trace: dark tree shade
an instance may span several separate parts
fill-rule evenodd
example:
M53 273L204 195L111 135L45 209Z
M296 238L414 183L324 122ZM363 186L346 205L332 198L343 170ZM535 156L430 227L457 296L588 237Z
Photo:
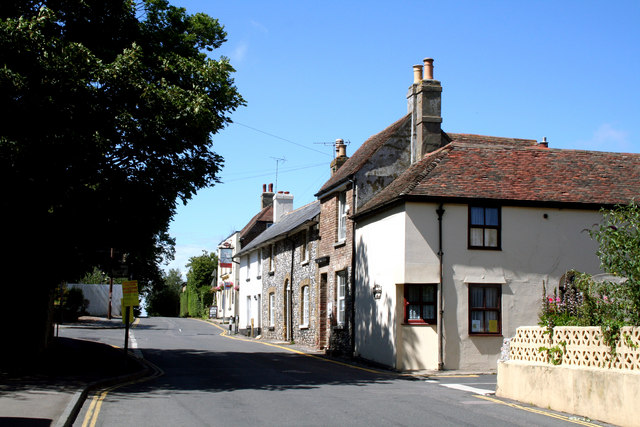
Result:
M215 60L202 53L219 47L227 36L218 21L204 14L189 15L163 0L140 1L4 0L0 6L0 112L0 176L2 188L1 206L8 228L4 241L9 253L5 259L12 290L20 294L27 276L30 290L36 290L44 301L50 289L62 280L74 280L95 265L105 266L110 247L128 254L139 276L158 279L157 261L172 251L172 241L166 233L178 200L185 203L200 189L216 183L223 159L212 150L212 136L230 122L229 114L244 103L230 76L234 71L226 59Z

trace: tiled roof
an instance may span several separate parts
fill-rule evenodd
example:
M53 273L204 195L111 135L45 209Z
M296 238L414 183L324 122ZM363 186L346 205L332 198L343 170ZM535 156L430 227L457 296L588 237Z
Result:
M279 221L268 228L258 236L249 244L236 254L236 256L241 256L269 241L275 240L286 237L287 233L291 232L298 227L311 220L320 214L320 202L317 200L313 202L283 215Z
M263 209L251 219L239 233L241 239L247 234L256 223L261 222L268 222L273 223L273 205L269 205Z
M625 203L640 196L640 154L632 154L544 148L530 143L532 141L484 137L475 135L462 137L456 134L448 134L454 141L412 165L390 185L380 192L361 208L358 215L372 211L403 198L422 199L484 199L518 203L548 203L598 205L610 205Z
M315 195L317 197L337 186L351 175L357 172L375 152L405 124L411 119L411 115L408 114L391 125L384 130L368 138L353 154L335 173L321 188Z

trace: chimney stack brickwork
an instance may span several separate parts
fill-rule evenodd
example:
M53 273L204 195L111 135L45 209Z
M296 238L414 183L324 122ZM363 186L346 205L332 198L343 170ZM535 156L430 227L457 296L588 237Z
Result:
M269 191L267 191L267 187L266 184L263 184L263 193L262 193L260 198L261 202L260 208L261 210L268 206L272 205L274 196L273 189L273 184L269 184Z
M335 174L335 172L349 159L346 155L346 146L342 139L337 139L335 144L336 150L336 156L334 160L330 163L331 171L331 175Z
M411 151L412 163L420 160L425 154L442 147L441 126L442 121L441 112L441 97L442 87L440 82L433 79L433 58L426 58L423 65L414 65L414 82L410 88L407 96L408 100L408 112L412 114L413 125ZM424 75L419 79L421 71Z

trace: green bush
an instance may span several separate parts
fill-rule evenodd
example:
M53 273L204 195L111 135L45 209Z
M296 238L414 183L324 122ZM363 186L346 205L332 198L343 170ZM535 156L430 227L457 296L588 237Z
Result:
M86 308L88 307L89 301L85 299L82 290L78 288L64 288L60 297L55 304L55 310L54 314L55 318L58 323L69 322L73 322L77 321L79 317L86 314Z

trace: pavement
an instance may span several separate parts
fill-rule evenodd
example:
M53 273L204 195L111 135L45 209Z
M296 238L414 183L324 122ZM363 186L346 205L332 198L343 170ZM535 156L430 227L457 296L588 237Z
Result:
M122 349L98 342L58 337L44 353L27 360L23 359L4 366L0 366L0 426L64 426L71 425L87 395L92 390L142 377L150 374L150 368L142 361L132 355L126 356ZM72 326L90 328L123 328L121 319L108 319L89 317L83 317Z

